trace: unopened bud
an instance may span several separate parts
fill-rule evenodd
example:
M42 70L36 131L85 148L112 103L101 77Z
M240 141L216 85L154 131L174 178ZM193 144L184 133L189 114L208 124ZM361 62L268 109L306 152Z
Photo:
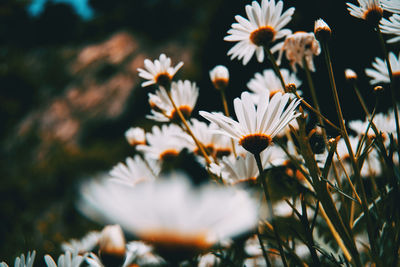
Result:
M345 77L347 81L356 81L357 79L357 74L351 69L346 69L345 72Z
M385 89L381 86L375 86L373 90L374 90L375 93L382 93L384 90Z
M294 83L290 83L286 85L286 91L289 93L295 93L297 89L295 84Z
M128 142L131 146L135 146L141 144L145 144L146 142L145 136L145 132L142 128L138 127L131 127L125 132L125 136Z
M317 40L322 42L323 41L328 41L331 35L331 29L323 19L319 19L315 21L314 30L314 34Z
M221 65L218 65L212 69L209 73L210 74L210 78L215 88L219 90L223 89L227 87L229 82L229 72L227 68L225 66Z

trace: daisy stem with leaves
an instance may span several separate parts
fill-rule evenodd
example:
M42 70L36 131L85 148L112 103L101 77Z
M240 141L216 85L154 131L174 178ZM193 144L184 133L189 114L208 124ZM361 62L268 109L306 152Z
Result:
M266 181L265 177L265 173L262 166L261 160L260 153L256 153L254 154L253 154L255 158L259 172L259 181L263 189L268 207L269 216L271 219L271 223L273 227L273 231L275 236L276 242L277 242L281 258L282 258L283 265L286 267L288 266L286 258L283 249L282 245L282 241L279 235L278 231L277 226L274 221L274 214L270 195L268 187Z
M329 77L330 82L334 100L342 135L346 144L348 150L356 181L361 191L362 208L365 215L366 216L368 236L370 241L372 253L375 261L379 267L378 251L376 245L376 240L374 234L373 227L371 219L369 212L367 199L365 190L364 185L362 181L359 167L353 151L345 125L343 115L341 109L338 95L331 62L327 41L323 40L321 43L323 49L325 61L327 66Z

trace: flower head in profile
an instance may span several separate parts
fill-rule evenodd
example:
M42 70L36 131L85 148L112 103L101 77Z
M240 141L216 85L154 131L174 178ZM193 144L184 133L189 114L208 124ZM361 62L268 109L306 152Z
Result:
M145 132L143 128L137 127L130 127L125 133L125 137L130 145L133 146L135 146L141 144L145 144L146 142L145 136Z
M128 187L115 183L107 183L101 184L96 181L85 184L82 191L84 205L101 214L101 217L108 221L119 224L122 228L154 246L157 252L164 256L179 252L180 257L193 256L200 252L208 249L218 242L225 239L253 229L257 223L258 209L256 202L246 192L230 188L217 186L213 184L205 185L198 189L193 188L185 175L175 173L168 177L161 177L154 182L140 184L135 187ZM216 205L216 203L223 203L223 205Z
M313 61L313 57L319 55L321 50L319 43L316 39L314 33L311 32L307 33L302 31L298 31L286 37L285 41L280 51L278 62L280 63L282 56L283 52L285 52L287 60L288 60L293 70L293 71L297 72L296 64L299 64L303 69L304 67L303 61L307 64L307 66L311 71L315 71L315 69Z
M217 65L209 72L210 78L215 88L219 90L221 89L225 89L228 85L229 81L229 71L225 66L221 65Z
M387 40L387 43L394 43L400 41L400 15L398 14L393 14L389 19L383 18L380 23L380 28L382 33L395 35L397 36L390 39Z
M228 32L229 35L224 38L225 41L239 42L228 51L228 55L231 55L231 59L238 58L239 60L243 60L243 64L246 65L255 52L258 61L261 62L264 60L264 49L269 49L270 45L275 41L282 38L291 33L290 29L281 29L289 23L295 10L293 7L288 9L282 15L283 7L283 2L279 0L276 4L274 0L262 0L261 5L254 0L251 5L246 5L246 12L248 19L244 18L239 15L235 16L237 23L232 23L231 28ZM279 44L271 48L272 53L279 50Z
M172 82L171 87L171 96L176 106L186 118L190 117L198 98L199 90L195 83L191 83L189 80L181 81L181 80L177 82ZM161 86L155 93L156 94L149 93L149 102L152 109L151 112L152 114L146 117L153 120L158 121L165 122L170 121L179 120L178 114L170 100L168 96L168 92Z
M383 10L381 6L380 0L357 0L359 4L359 6L357 6L351 3L347 3L348 8L347 8L351 15L357 18L359 18L365 20L370 23L374 26L377 26L383 15Z
M279 78L276 76L275 72L271 69L267 69L260 73L256 73L252 79L247 83L247 87L253 92L255 93L254 102L258 103L259 96L262 95L265 90L269 90L269 96L271 97L278 92L285 93L285 88L283 88ZM284 80L287 84L291 83L295 84L298 89L302 82L297 78L295 73L291 73L286 69L280 69L281 73Z
M149 86L153 84L158 84L159 86L168 87L177 71L183 66L183 62L180 62L174 67L171 66L171 59L164 54L161 54L158 60L156 59L153 63L150 59L145 59L144 63L146 69L138 68L139 76L149 81L147 81L142 83L142 87Z
M366 75L372 78L370 82L371 86L380 83L390 83L390 79L389 74L387 69L386 60L382 60L381 58L376 57L374 63L373 61L372 65L374 69L368 68L365 71ZM391 66L394 80L398 80L400 76L400 60L393 52L389 52L389 59Z
M269 96L269 91L266 90L261 97L257 106L248 92L243 92L240 98L234 99L234 107L238 122L231 118L215 112L211 113L200 110L200 115L212 122L216 124L221 128L220 133L227 135L239 141L240 145L253 154L258 154L269 146L272 142L272 138L274 137L295 118L301 114L294 111L300 102L300 100L296 99L289 101L291 95L287 93L283 94L279 92L274 95L270 100Z

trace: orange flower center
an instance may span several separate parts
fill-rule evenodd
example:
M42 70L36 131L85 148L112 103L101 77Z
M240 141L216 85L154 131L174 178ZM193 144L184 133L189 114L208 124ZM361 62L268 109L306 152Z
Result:
M258 154L268 147L271 144L272 140L271 136L265 134L257 133L256 134L252 134L244 136L239 140L239 144L248 151L254 154Z
M377 6L373 6L369 8L365 11L363 15L365 20L372 24L372 25L377 26L379 23L383 15L383 11L381 7Z
M155 78L156 83L161 86L162 86L167 89L169 86L171 82L172 78L169 73L165 72L163 73L159 73Z
M257 46L262 46L267 47L273 40L276 32L273 27L269 26L263 26L253 31L250 35L250 39L253 44Z
M192 110L193 109L189 106L187 105L183 105L179 107L178 108L186 120L187 119L190 117ZM169 117L172 120L180 120L179 116L176 110L174 109L171 113Z
M215 88L219 90L223 89L227 87L229 82L229 79L223 78L217 78L212 81Z
M164 161L168 161L174 159L179 155L179 151L178 151L174 149L169 149L164 151L159 155L160 159Z

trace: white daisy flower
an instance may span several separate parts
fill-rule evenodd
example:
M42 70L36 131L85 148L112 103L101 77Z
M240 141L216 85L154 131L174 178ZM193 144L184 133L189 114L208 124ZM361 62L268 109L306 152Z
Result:
M135 146L139 144L145 144L146 142L145 136L145 132L143 128L137 127L130 127L125 133L125 137L130 145L133 146Z
M383 15L383 10L381 6L380 0L357 0L359 4L359 6L357 6L351 3L346 3L348 7L348 10L352 16L365 20L372 24L373 26L377 26Z
M71 254L71 252L67 251L66 250L65 254L61 254L58 258L57 263L57 265L51 256L47 254L44 257L47 267L79 267L83 261L84 261L85 257L80 255L75 254Z
M394 13L400 14L400 2L396 0L380 0L382 6L384 10Z
M261 7L258 2L253 1L251 5L246 5L246 12L248 19L238 15L234 17L238 23L232 23L231 28L228 32L229 35L224 38L225 41L239 42L228 51L228 55L231 55L231 59L238 58L239 60L243 59L243 64L246 65L255 52L258 61L261 62L264 60L264 48L269 49L270 44L275 41L282 38L291 33L290 29L281 29L289 23L295 10L293 7L288 9L282 15L283 6L283 2L279 0L276 4L274 0L262 0ZM281 44L278 44L271 48L272 52L278 51Z
M73 254L84 254L84 253L92 251L98 244L99 239L101 235L101 232L97 231L90 231L90 232L86 234L83 238L79 240L75 239L72 239L67 242L62 243L61 247L64 252L68 251L72 253Z
M184 81L172 82L171 87L171 96L176 106L181 112L185 118L189 118L196 103L199 95L199 90L195 83L194 84L187 80ZM166 90L161 86L155 93L156 94L149 93L149 103L152 109L151 111L151 115L145 116L148 118L157 121L165 122L170 121L175 121L180 119L169 98Z
M187 177L183 175L173 174L169 177L157 179L154 183L142 183L134 187L126 187L116 183L100 183L93 181L86 184L81 188L83 205L90 207L97 212L107 221L117 223L127 231L147 242L153 244L158 252L184 251L192 256L198 252L208 249L219 241L253 229L257 225L258 213L258 205L246 192L225 187L221 187L214 184L205 185L199 189L193 189Z
M34 260L36 255L36 251L31 251L33 252L28 252L26 258L24 254L22 254L18 257L16 257L14 263L14 267L32 267L34 263ZM3 262L1 262L0 265L0 267L8 267L7 263Z
M152 132L146 133L146 138L149 145L138 145L136 150L144 152L146 157L155 160L166 160L178 156L181 151L185 148L187 148L191 151L195 150L194 149L191 144L181 137L184 133L180 127L174 124L168 125L162 125L161 128L157 126L152 126Z
M138 154L133 158L130 157L126 158L126 163L118 163L110 172L111 179L115 181L126 185L133 186L140 182L147 181L152 181L156 179L156 175L158 175L161 169L160 162L150 159L146 160L146 163Z
M307 66L311 71L315 71L315 67L313 61L313 57L319 55L321 51L319 43L316 39L314 33L310 32L308 33L299 31L287 36L281 48L278 60L279 65L284 51L286 56L286 57L294 72L298 72L296 66L298 63L303 69L303 59L305 59Z
M390 39L387 40L387 43L394 43L400 41L400 15L398 14L393 14L389 19L383 18L380 23L380 28L382 33L395 35L397 36Z
M145 59L144 63L145 65L145 69L140 68L136 69L139 71L139 76L149 81L147 81L142 83L142 87L149 86L153 84L157 84L166 88L168 87L171 82L173 77L179 69L183 66L183 62L178 63L175 67L171 67L171 59L164 54L161 54L158 60L154 60L154 64L150 59Z
M227 87L229 82L229 71L225 66L221 65L217 65L209 72L210 78L213 84L216 89L223 89Z
M283 88L281 83L279 77L277 77L274 71L270 69L265 69L262 74L260 73L255 73L254 77L247 83L247 87L255 94L253 100L258 104L259 95L262 95L265 90L269 90L271 98L277 92L285 93L285 88ZM281 69L281 73L285 82L288 84L291 83L295 84L297 88L303 83L297 78L295 73L291 73L286 69ZM299 94L302 93L298 90Z
M379 83L390 83L390 79L389 74L387 69L386 60L382 60L381 58L376 57L374 63L373 61L372 65L374 69L366 68L365 73L373 79L370 82L371 86ZM398 57L392 52L389 52L389 59L391 66L393 75L395 79L399 77L400 77L400 61Z
M279 133L290 122L299 115L295 110L301 100L295 99L289 102L290 94L277 92L270 100L269 95L269 91L266 90L263 94L258 106L256 106L249 92L243 92L240 98L234 99L234 107L238 122L231 118L215 112L211 113L200 110L200 115L212 122L218 125L221 129L220 133L231 137L239 141L240 145L253 154L258 154L270 145L273 137Z

